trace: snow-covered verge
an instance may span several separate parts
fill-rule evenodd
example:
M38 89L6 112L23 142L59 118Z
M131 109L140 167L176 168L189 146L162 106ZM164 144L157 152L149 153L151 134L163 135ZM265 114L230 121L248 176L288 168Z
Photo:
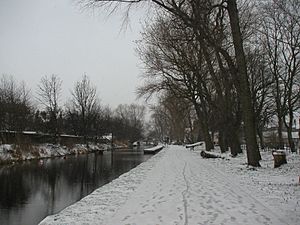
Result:
M287 164L283 164L278 168L274 168L274 161L271 151L261 151L262 160L260 161L261 167L257 168L247 166L246 154L241 154L234 158L231 157L229 153L225 154L221 154L226 160L218 159L206 159L218 169L226 174L231 174L231 178L240 182L245 188L245 192L250 193L263 202L271 206L280 211L285 215L287 220L291 221L291 224L300 224L300 155L295 153L287 152Z
M99 145L90 144L88 148L86 145L80 144L76 144L70 147L45 143L47 144L33 145L24 145L20 146L11 144L6 144L0 145L0 163L5 163L17 161L35 159L53 157L68 155L73 154L82 154L91 152L107 150L111 146L103 144Z
M243 225L255 225L264 224L269 225L300 224L300 186L298 182L300 160L299 155L288 155L288 164L278 168L274 169L271 154L263 152L262 168L255 169L246 167L244 155L234 158L224 155L227 159L203 159L198 152L188 150L179 146L169 146L144 163L108 184L101 187L88 196L57 214L48 217L42 221L40 225L61 224L101 224L106 225L145 224L197 224L206 225L210 224Z
M129 198L136 190L142 182L146 179L149 172L154 168L157 163L163 156L165 152L161 151L143 163L109 183L101 187L82 199L78 202L66 208L59 213L45 218L40 224L41 225L55 224L59 225L63 224L70 225L76 224L80 225L85 224L104 224L103 221L116 213L120 207L124 205Z

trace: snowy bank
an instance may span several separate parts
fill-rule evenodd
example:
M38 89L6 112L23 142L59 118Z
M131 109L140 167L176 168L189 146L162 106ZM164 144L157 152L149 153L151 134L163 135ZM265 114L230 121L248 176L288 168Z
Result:
M262 160L260 161L261 167L257 168L247 166L246 162L247 160L245 154L241 154L236 157L232 158L229 153L221 154L227 160L209 159L210 163L226 174L231 174L231 178L238 181L243 186L258 199L273 207L275 212L281 212L288 221L292 224L300 224L300 159L300 155L295 153L287 152L287 164L283 164L278 168L274 168L274 162L272 154L272 151L261 151Z
M158 145L150 148L146 148L142 151L144 151L144 154L155 154L163 149L165 147L162 145Z
M80 144L76 144L72 146L68 147L59 145L50 144L28 145L22 145L22 146L10 144L0 145L0 163L4 163L16 161L44 158L62 156L73 154L81 154L98 151L101 152L108 149L110 146L105 144L97 145L90 144L88 148L86 145Z
M86 224L104 224L104 219L109 218L116 213L119 208L124 205L129 198L136 190L139 186L146 178L148 174L153 168L156 164L163 156L165 152L162 151L152 157L147 161L137 166L137 167L122 175L118 178L107 184L101 187L82 199L78 202L66 208L59 213L51 216L46 217L40 224L42 225L53 224L79 224L77 225Z
M179 146L169 146L150 159L112 182L99 188L90 195L63 210L59 213L48 217L42 221L40 225L61 224L98 224L113 225L132 224L217 224L236 225L241 224L245 225L272 224L279 225L300 223L300 213L299 209L300 197L300 187L297 180L299 173L299 166L300 160L299 155L288 155L288 164L274 170L271 165L272 161L269 156L272 153L263 153L262 168L254 169L246 166L244 157L240 156L233 159L202 159L199 153L191 151Z

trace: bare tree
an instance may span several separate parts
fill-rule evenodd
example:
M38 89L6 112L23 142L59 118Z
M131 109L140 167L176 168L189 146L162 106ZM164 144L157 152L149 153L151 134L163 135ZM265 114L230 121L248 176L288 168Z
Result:
M153 113L152 118L155 119L156 130L160 130L161 136L161 140L165 140L163 134L168 137L170 141L173 141L177 143L184 143L186 136L186 127L192 132L193 131L195 118L191 122L192 118L191 117L192 105L187 99L183 98L178 98L171 93L170 91L166 91L160 98L158 104L152 107L152 111ZM166 127L164 128L160 125L165 124Z
M276 107L276 112L278 120L278 126L279 148L283 147L282 131L284 124L287 129L289 145L294 152L295 150L295 146L292 137L292 133L294 117L294 112L299 108L300 76L300 60L299 56L300 52L300 32L299 15L300 5L299 1L293 0L284 1L282 0L271 0L266 2L263 8L262 15L264 15L261 33L262 33L263 42L267 53L271 72L274 81L273 90L273 94Z
M206 143L207 150L213 149L212 136L212 130L214 129L220 133L221 139L227 139L228 145L221 149L226 149L229 145L233 156L241 152L239 137L239 132L241 124L241 118L237 92L234 83L236 75L231 76L219 53L216 53L213 48L208 47L194 35L193 31L182 24L176 19L164 16L158 19L156 23L148 26L142 36L144 38L139 43L138 53L146 66L146 71L144 76L146 80L145 85L139 88L139 93L146 96L156 91L165 90L171 94L179 101L187 100L193 105L198 117L201 131L201 137ZM222 141L221 146L223 147Z
M145 107L140 105L134 104L126 105L128 104L120 104L115 110L115 119L119 122L118 126L121 126L119 130L120 131L116 131L118 136L122 139L128 138L130 142L132 142L137 141L143 137L144 121L145 114L146 110Z
M151 109L151 122L153 125L154 131L154 135L156 138L162 142L164 141L165 137L170 137L171 132L169 131L171 130L170 125L170 117L167 109L162 105L158 105L156 106L152 106Z
M283 45L283 49L282 53L284 66L285 79L284 79L287 90L286 104L287 112L287 117L284 118L284 122L287 129L289 146L290 146L292 152L296 152L295 144L292 137L292 132L294 121L294 112L300 107L299 103L300 97L300 23L300 2L295 0L281 1L276 2L280 11L281 17L280 21ZM298 19L294 17L290 15L298 15Z
M219 51L226 60L233 72L237 74L237 89L239 94L245 127L245 133L246 139L248 164L254 166L259 166L260 155L257 144L254 114L253 104L251 99L251 95L243 46L243 41L240 26L239 16L237 7L236 0L218 1L195 0L189 1L158 0L143 1L139 0L85 0L86 4L90 6L94 3L100 7L106 6L111 8L114 12L122 3L127 3L129 10L133 4L145 2L153 3L156 6L164 11L173 15L179 19L188 27L194 30L199 40ZM210 30L200 22L209 19L208 13L213 11L217 12L218 17L223 18L226 16L223 12L227 11L228 20L231 28L231 33L235 54L236 55L232 58L227 50L223 48L209 32Z
M173 18L167 18L160 17L157 22L149 26L143 34L143 39L140 43L138 50L139 55L146 66L145 78L146 80L145 85L138 90L141 95L147 95L153 92L163 90L167 91L168 95L173 95L179 101L187 100L193 105L198 116L199 121L201 121L202 138L206 141L208 150L213 149L213 144L209 132L208 115L209 107L207 100L211 97L208 93L210 84L206 69L203 64L202 50L199 44L195 39L192 32L183 25L173 21L180 22ZM179 108L174 109L179 111Z
M84 136L84 140L86 144L88 144L87 140L87 136L90 132L89 133L89 129L91 129L92 122L95 117L100 111L100 106L99 101L97 95L96 87L92 85L92 84L87 75L83 75L82 80L77 82L76 83L72 92L72 102L71 107L74 113L75 112L79 116L80 120L80 134Z
M9 76L3 75L0 80L0 130L7 130L22 131L31 128L31 123L33 107L30 101L30 92L27 88L24 82L19 83L12 77L14 76Z
M255 117L256 127L258 135L260 140L261 148L264 148L264 144L263 131L266 126L271 120L275 113L274 100L272 94L272 89L274 81L271 74L266 57L264 50L260 50L258 46L252 46L252 48L248 50L247 55L248 74L250 75L250 80L252 97L254 105Z
M58 118L59 118L59 113L61 113L60 102L61 93L62 89L62 80L56 75L52 75L50 76L46 76L42 77L39 86L38 84L37 94L37 98L40 103L44 106L49 115L49 124L50 132L55 135L55 141L58 141L57 138L60 132L60 126Z

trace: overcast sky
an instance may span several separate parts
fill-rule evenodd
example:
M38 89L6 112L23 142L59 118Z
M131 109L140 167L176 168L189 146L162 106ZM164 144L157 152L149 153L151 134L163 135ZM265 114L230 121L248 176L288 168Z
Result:
M108 104L114 107L121 103L131 103L136 101L135 91L140 79L141 70L139 68L141 64L134 50L135 46L134 41L139 39L142 17L136 14L131 17L130 28L121 31L122 19L116 15L108 18L97 11L93 14L92 10L82 12L73 0L0 0L0 75L5 74L13 75L19 81L24 80L35 95L36 87L43 75L57 74L63 81L63 95L65 99L70 97L69 91L74 86L74 82L80 79L85 72L97 87L102 104Z

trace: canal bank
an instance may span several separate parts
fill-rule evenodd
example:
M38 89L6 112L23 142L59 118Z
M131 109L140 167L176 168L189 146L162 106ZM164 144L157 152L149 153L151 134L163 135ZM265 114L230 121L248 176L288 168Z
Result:
M37 224L48 215L57 213L66 207L78 201L96 189L108 183L146 160L151 156L144 156L142 149L130 150L131 149L115 150L113 153L109 152L105 152L101 155L96 153L72 155L65 157L49 158L38 160L24 161L6 165L0 167L0 224L11 225L30 225Z
M0 145L0 165L3 164L13 163L15 162L27 160L39 159L63 156L81 154L85 154L94 152L103 153L103 151L107 150L111 148L111 146L106 144L91 144L88 146L84 144L73 144L68 146L56 144L45 143L43 144L24 144L20 145L14 144L4 144Z
M244 154L234 158L224 154L225 159L202 159L199 152L193 152L183 147L177 146L171 146L154 155L151 159L106 185L98 189L75 204L68 207L57 214L48 217L39 224L44 225L73 224L117 225L134 224L204 224L256 225L265 224L279 225L290 224L300 224L299 209L300 189L296 180L300 159L299 155L291 155L288 164L284 165L285 170L274 170L272 166L273 162L270 158L271 152L262 152L262 168L251 169L245 164L246 158Z

